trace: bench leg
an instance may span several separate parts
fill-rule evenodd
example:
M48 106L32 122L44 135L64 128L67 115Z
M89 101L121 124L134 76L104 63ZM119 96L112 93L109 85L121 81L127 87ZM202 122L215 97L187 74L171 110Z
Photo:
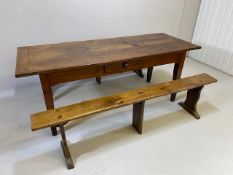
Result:
M138 103L134 104L133 105L133 126L139 134L142 134L143 117L144 113L144 107L145 101L141 102Z
M180 102L179 105L183 107L183 108L197 119L200 119L200 115L198 113L196 108L197 104L198 101L200 97L201 91L202 90L204 86L203 86L193 89L187 91L187 96L185 102Z
M138 69L140 70L133 71L140 77L143 78L144 76L143 71L142 73L142 69Z
M101 84L101 77L96 77L96 82L99 84Z
M40 76L39 74L42 89L44 97L45 105L46 103L46 108L47 110L52 109L54 109L54 103L53 99L52 86L51 88L49 77L45 74L41 74ZM53 136L56 136L57 135L57 131L56 127L51 127L51 131Z
M61 145L65 159L68 169L73 169L74 167L73 161L71 157L67 142L64 128L64 125L61 125L59 126L62 138L61 143Z
M153 67L149 67L147 71L147 82L151 82L152 73L153 71Z

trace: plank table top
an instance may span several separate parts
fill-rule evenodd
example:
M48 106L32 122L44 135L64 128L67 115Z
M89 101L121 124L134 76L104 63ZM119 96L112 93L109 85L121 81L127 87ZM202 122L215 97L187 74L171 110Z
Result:
M166 54L192 50L198 49L202 48L199 46L185 41L163 33L158 33L156 34L149 34L133 36L113 38L107 39L102 39L83 41L69 42L54 44L50 44L33 46L19 47L17 51L17 58L15 76L20 77L33 75L47 73L55 72L65 70L69 70L81 67L87 67L96 65L105 64L124 61L127 60L137 59Z

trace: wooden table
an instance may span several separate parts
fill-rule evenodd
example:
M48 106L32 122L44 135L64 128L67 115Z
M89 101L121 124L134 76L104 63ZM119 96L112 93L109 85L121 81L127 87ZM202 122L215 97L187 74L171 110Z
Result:
M16 77L21 77L35 75L39 75L44 96L45 103L47 109L54 109L52 86L61 83L95 77L97 77L97 82L101 83L99 77L128 71L136 71L140 76L141 74L140 70L144 68L148 68L147 75L147 81L150 82L153 69L153 66L174 63L173 80L180 79L187 51L202 48L199 46L162 33L157 34L150 34L134 36L94 40L73 42L23 47L19 47L17 52ZM53 135L57 134L56 128L52 128ZM171 101L175 100L175 94L172 94Z

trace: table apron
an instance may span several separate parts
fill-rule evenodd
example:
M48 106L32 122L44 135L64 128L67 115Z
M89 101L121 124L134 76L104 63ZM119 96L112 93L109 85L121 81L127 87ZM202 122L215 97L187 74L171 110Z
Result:
M48 73L48 76L50 81L50 85L53 86L57 84L73 81L83 79L91 78L101 76L103 73L103 66L99 65L97 66L90 67L86 67L70 70L66 70L52 73Z
M77 80L91 78L97 77L114 74L130 71L161 65L173 63L179 63L184 61L183 58L184 52L180 53L177 53L169 54L158 56L154 56L127 61L125 61L100 65L96 65L89 67L84 67L71 70L65 70L57 72L49 73L47 74L50 81L50 85L53 86L58 84Z
M108 75L112 74L125 72L128 71L132 71L144 68L147 68L155 66L173 63L180 63L178 62L183 61L182 59L184 53L177 53L175 54L168 54L160 56L152 56L138 59L127 61L126 61L115 63L106 64L104 70L103 75Z

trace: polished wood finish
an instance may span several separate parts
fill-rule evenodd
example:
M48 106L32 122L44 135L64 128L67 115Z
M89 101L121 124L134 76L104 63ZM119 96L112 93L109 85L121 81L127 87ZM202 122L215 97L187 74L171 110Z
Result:
M28 54L28 49L27 49L24 47L19 47L17 50L17 56L16 65L15 76L18 77L18 75L23 75L28 72L29 66L28 68L29 64L29 60L28 58L29 52Z
M48 75L45 74L44 76L43 74L39 76L40 78L42 88L44 96L46 106L47 110L52 109L54 108L53 99L54 98L51 98L53 93L51 87L50 80L48 76Z
M149 34L134 36L105 39L94 40L73 42L68 42L64 43L43 45L23 47L18 48L17 62L16 71L16 77L33 75L38 74L55 72L63 70L68 70L93 65L102 65L104 64L121 62L139 59L139 58L143 58L170 53L184 52L195 49L200 49L200 46L190 43L168 35L166 34L161 33L157 34Z
M218 81L212 77L207 74L201 74L189 77L155 85L151 85L140 89L131 90L126 92L119 93L111 96L108 96L86 101L79 103L62 107L56 109L38 113L31 115L31 124L32 130L36 130L48 127L60 125L76 119L80 118L101 112L113 109L132 104L139 103L139 102L158 97L186 90L194 89L201 86L212 83Z
M120 73L128 71L140 69L142 68L143 60L139 59L140 60L131 61L127 61L115 63L107 64L106 63L105 68L104 75L107 75L116 73Z
M142 127L143 123L144 109L145 101L144 101L137 103L133 104L133 126L139 134L142 134Z
M200 97L201 91L202 90L204 86L200 86L202 87L196 87L198 88L188 90L187 92L187 96L185 102L180 102L179 105L180 105L187 111L197 119L200 119L200 115L198 113L196 108L197 104L198 101Z
M19 47L17 54L17 59L15 75L17 77L29 76L38 74L40 76L42 89L44 94L44 99L47 109L53 109L54 105L52 87L58 84L77 80L96 77L97 83L101 84L101 76L103 76L130 71L136 71L137 74L142 77L143 75L141 69L150 67L147 81L150 79L152 74L151 69L154 66L166 64L175 63L173 74L173 79L179 79L182 71L186 52L190 50L200 49L200 46L182 40L162 33L157 34L149 34L134 36L94 40L42 45L35 46ZM173 102L175 99L175 93L171 98ZM57 135L55 129L53 129L53 135Z
M77 80L90 78L99 77L103 74L103 71L101 66L97 66L93 67L90 67L80 68L72 70L66 70L52 73L46 74L44 75L47 75L49 77L51 86L53 86L61 83L73 81Z
M218 81L212 77L207 74L201 74L194 76L190 77L156 85L152 85L144 88L132 90L131 91L119 93L112 96L109 96L87 101L63 107L38 113L31 116L31 127L33 131L47 127L55 126L59 126L61 133L62 140L61 145L68 169L74 168L73 162L68 146L65 133L64 125L69 122L89 115L105 111L127 105L133 104L133 118L132 124L133 126L139 134L142 134L143 118L144 112L144 108L145 100L170 94L181 91L188 90L187 95L185 102L180 104L183 108L192 114L195 118L199 119L200 117L196 110L196 106L199 99L201 91L204 85L212 83Z

